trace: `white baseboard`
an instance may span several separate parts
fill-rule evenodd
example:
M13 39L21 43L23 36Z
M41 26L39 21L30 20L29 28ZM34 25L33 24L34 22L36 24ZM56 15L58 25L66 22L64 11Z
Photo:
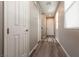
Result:
M38 42L31 51L30 51L28 56L27 56L26 52L23 56L22 54L22 57L26 57L30 56L35 49L37 48L38 44ZM56 39L57 41L60 45L67 56L67 57L71 57L69 55L63 47L60 42Z
M29 53L27 56L27 53L24 54L20 57L29 57L36 48L38 46L38 42Z
M70 56L63 47L60 42L56 39L57 41L60 45L67 56L67 57L71 57Z
M34 47L29 53L27 56L27 53L24 54L20 57L29 57L36 48L38 46L38 42Z
M36 48L37 48L38 44L39 43L37 43L30 52L29 55L29 57Z
M21 56L22 57L28 57L27 54L28 53L26 53Z
M29 57L36 48L38 46L38 42L29 53L27 56L27 53L24 54L20 57Z

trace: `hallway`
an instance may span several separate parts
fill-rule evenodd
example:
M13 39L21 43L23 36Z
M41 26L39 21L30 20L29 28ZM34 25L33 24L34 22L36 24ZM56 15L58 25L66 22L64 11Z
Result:
M57 12L56 14L57 10L59 13L59 9L63 8L62 6L65 6L63 5L61 6L61 5L63 2L60 3L59 1L35 1L35 2L33 1L29 2L31 1L26 2L22 1L21 3L21 1L17 2L16 1L12 2L6 2L8 1L4 2L4 7L6 7L2 10L4 10L4 23L5 21L4 28L4 49L3 47L4 51L4 55L2 56L9 57L22 57L27 56L25 57L32 56L39 57L37 56L42 57L40 56L45 57L49 57L66 56L59 44L55 41L58 39L54 40L56 39L49 37L46 39L42 39L45 38L48 36L54 36L56 32L55 31L57 30L56 27L57 24L55 23L57 19L56 18L58 18L58 14L57 17L56 16ZM38 43L38 46L34 52L34 48ZM32 7L32 11L31 9Z
M71 57L75 56L75 57L79 56L79 24L79 2L71 1L73 2L59 1L0 1L0 56L7 57L68 57L72 56Z
M57 41L52 37L47 37L47 38L42 40L42 41L39 42L37 47L33 52L31 55L31 57L68 57L66 55Z

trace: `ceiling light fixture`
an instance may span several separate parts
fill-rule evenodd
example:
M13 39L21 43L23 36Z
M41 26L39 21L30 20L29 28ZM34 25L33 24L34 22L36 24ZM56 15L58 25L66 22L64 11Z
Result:
M47 2L47 5L50 6L51 4L51 2Z

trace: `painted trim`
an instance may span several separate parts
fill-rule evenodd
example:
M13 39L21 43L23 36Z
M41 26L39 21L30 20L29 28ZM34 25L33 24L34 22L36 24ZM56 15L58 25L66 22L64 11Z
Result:
M3 9L2 13L3 11L3 16L2 27L2 57L4 57L4 0L2 3L2 11Z
M60 5L60 1L58 1L58 6L57 4L56 10L54 16L56 15L57 10L58 10ZM62 2L62 1L61 0L61 2Z
M38 42L29 53L28 57L29 56L30 56L37 47L38 46Z
M28 57L27 54L28 53L25 53L21 56L17 56L20 57Z
M70 56L67 52L63 47L60 42L56 39L57 41L60 45L63 50L67 56L67 57L71 57Z
M21 56L22 57L29 57L37 47L38 46L38 42L29 53L29 54L26 53Z
M60 42L56 39L57 41L60 45L63 50L67 56L67 57L71 57L70 56L67 52L63 47ZM29 53L28 58L32 53L37 47L39 42L38 42ZM22 55L24 56L28 55L26 54Z

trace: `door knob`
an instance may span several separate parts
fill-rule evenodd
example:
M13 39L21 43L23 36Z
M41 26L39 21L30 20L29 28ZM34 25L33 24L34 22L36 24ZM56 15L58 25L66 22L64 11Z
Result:
M7 34L9 34L9 28L7 28Z
M26 29L26 33L28 30L29 29Z

